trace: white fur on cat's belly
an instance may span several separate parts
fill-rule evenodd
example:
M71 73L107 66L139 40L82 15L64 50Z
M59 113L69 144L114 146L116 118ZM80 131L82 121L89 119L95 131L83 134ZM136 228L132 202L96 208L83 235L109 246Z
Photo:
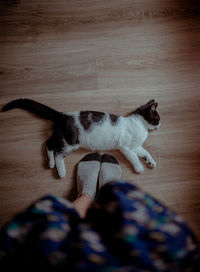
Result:
M123 117L119 118L117 126L113 126L110 121L107 115L105 119L100 125L98 124L93 124L91 129L87 130L82 129L79 138L80 146L87 149L96 150L107 150L114 149L118 148L118 145L124 129L123 124L120 119Z
M107 115L101 125L97 125L93 124L93 128L86 130L82 129L80 135L79 139L81 147L86 148L92 150L102 150L118 149L126 156L133 166L136 172L140 173L144 172L144 168L139 159L136 150L141 147L144 142L148 136L148 128L145 121L141 118L137 116L133 116L128 118L120 117L116 125L112 125ZM149 153L147 164L152 168L156 167L155 161L151 158Z
M117 121L117 125L112 125L110 121L108 115L100 126L98 123L97 125L93 124L93 128L89 129L90 130L85 130L80 127L81 131L79 139L81 147L93 150L102 150L119 149L124 146L126 146L132 149L136 148L142 145L148 136L148 130L143 124L139 118L133 117L129 118L119 117L119 120Z
M141 147L144 142L148 136L148 128L141 118L136 116L133 116L129 118L120 117L116 126L111 124L111 123L107 115L107 117L101 125L93 125L94 127L89 130L82 130L79 138L80 146L92 150L102 150L119 149L129 160L138 174L144 172L144 168L139 159L136 150ZM145 151L145 155L149 154L148 159L146 163L152 168L157 167L155 162L150 155L150 154L143 149L143 154Z

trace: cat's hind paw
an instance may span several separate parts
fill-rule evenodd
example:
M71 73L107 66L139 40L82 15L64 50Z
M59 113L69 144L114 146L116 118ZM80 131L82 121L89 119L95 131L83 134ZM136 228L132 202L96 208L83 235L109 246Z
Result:
M58 174L60 178L65 178L66 176L66 171L62 170L64 171L58 171Z
M56 157L56 159L55 159L57 171L60 178L65 178L66 176L66 170L65 166L64 161L62 158Z
M50 168L54 168L55 166L55 161L49 161L49 163L48 163Z

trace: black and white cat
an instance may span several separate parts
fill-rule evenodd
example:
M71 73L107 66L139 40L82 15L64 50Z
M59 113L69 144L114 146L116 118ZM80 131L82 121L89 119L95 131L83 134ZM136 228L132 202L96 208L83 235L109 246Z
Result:
M151 168L155 168L156 164L149 152L144 149L142 145L148 136L148 130L158 129L160 125L160 118L158 113L156 110L158 104L153 100L150 101L133 112L126 117L116 115L103 112L89 111L78 111L62 113L44 105L29 99L19 99L11 102L4 106L2 111L7 111L16 108L21 108L32 112L46 119L54 121L54 127L53 134L46 144L50 168L54 168L55 164L59 175L63 179L66 175L66 171L64 161L64 157L80 147L88 149L101 151L105 150L118 149L124 154L131 163L137 173L141 173L145 170L139 159L142 158Z

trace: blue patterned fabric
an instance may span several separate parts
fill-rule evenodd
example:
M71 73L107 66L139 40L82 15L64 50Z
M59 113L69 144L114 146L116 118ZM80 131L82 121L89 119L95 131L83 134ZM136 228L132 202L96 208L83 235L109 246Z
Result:
M37 201L24 212L19 214L0 231L0 271L7 271L18 270L35 271L82 271L91 272L100 271L104 272L165 271L200 271L199 262L200 258L198 244L192 232L181 216L176 214L149 195L144 193L131 184L115 182L105 185L100 191L96 200L89 209L85 219L81 219L70 202L60 197L48 196Z

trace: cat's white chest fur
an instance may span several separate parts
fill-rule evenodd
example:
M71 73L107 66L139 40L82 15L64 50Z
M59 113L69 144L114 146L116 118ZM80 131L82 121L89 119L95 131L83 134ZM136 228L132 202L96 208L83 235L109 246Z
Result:
M148 130L138 117L131 117L125 119L124 124L125 126L123 136L121 139L120 146L126 146L132 149L142 145L147 138L148 136Z
M142 145L146 139L148 135L148 130L141 121L140 118L134 117L120 117L116 125L113 126L110 121L108 116L108 114L100 126L98 123L97 127L94 123L94 127L89 130L85 130L80 127L81 131L79 139L81 147L93 150L101 150L120 149L125 146L131 149L137 148L137 147Z
M108 150L118 148L119 139L121 138L121 133L123 130L123 125L122 118L124 117L119 117L119 119L117 125L113 126L110 121L108 114L106 114L106 115L102 123L102 124L95 125L94 123L93 127L89 130L85 130L80 126L79 125L80 132L81 132L79 137L80 145L81 147L93 150Z

